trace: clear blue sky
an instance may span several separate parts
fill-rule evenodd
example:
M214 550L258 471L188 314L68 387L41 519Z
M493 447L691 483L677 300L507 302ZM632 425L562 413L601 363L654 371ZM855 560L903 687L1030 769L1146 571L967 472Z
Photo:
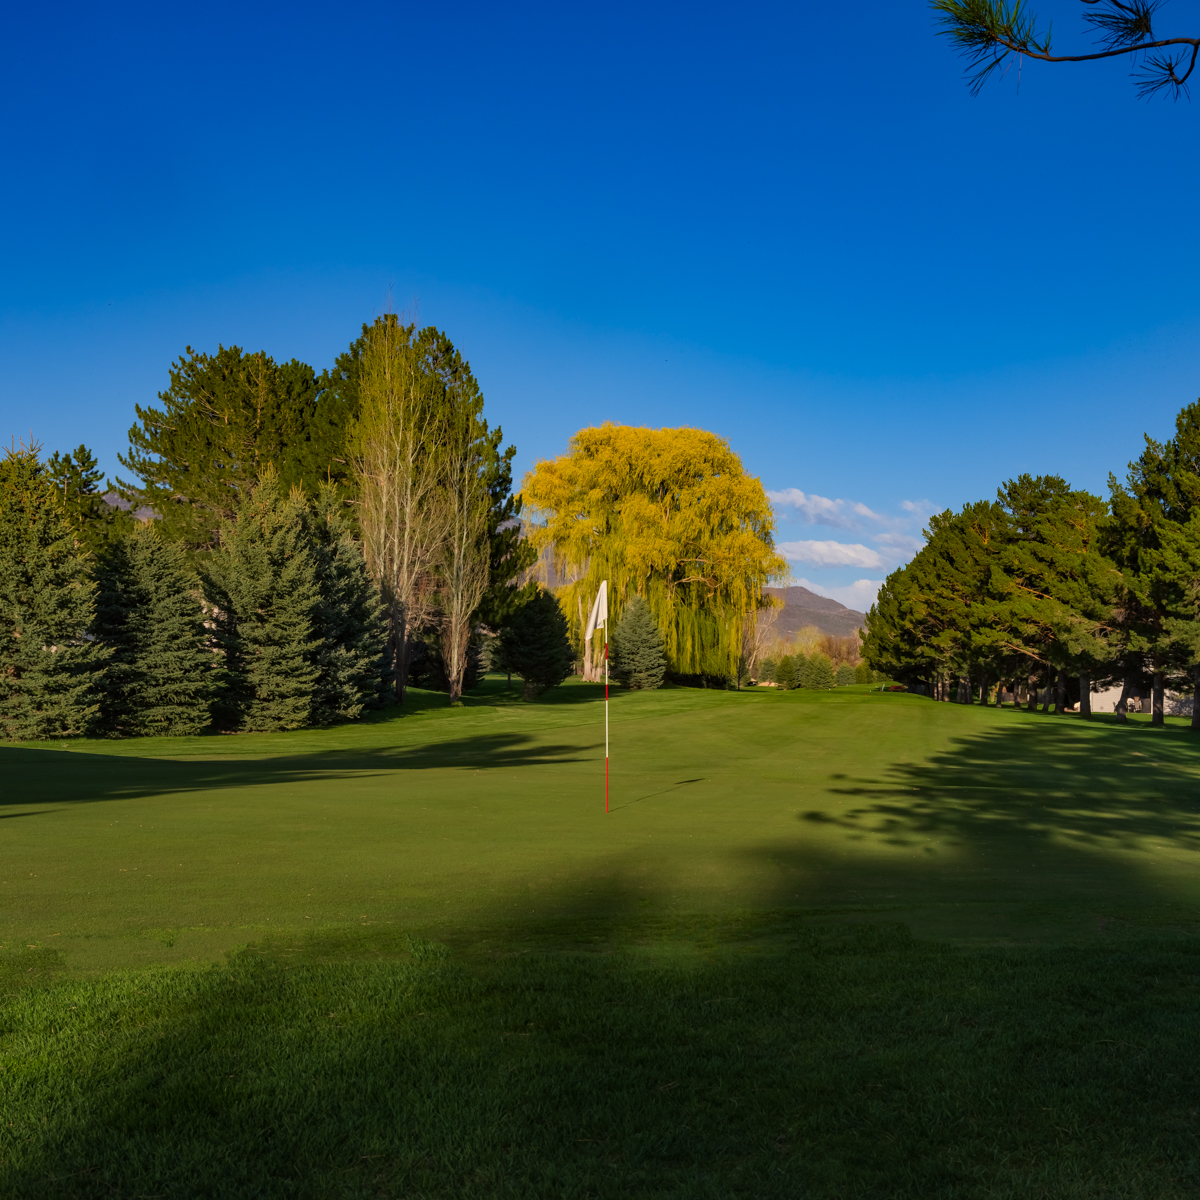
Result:
M388 300L447 330L473 363L492 418L518 446L520 467L561 452L578 426L607 419L654 425L694 424L721 432L780 501L779 539L795 557L794 574L845 600L859 600L910 551L925 512L992 495L999 481L1022 471L1055 472L1096 491L1140 449L1143 431L1166 437L1178 408L1200 396L1196 104L1137 101L1123 65L1048 68L1026 63L973 99L923 3L865 2L853 9L811 4L251 4L15 6L6 13L0 209L0 433L40 438L49 451L88 442L112 473L137 401L151 404L182 348L232 343L324 366ZM1050 2L1058 45L1085 45L1074 0ZM1195 17L1194 7L1176 2L1162 24Z

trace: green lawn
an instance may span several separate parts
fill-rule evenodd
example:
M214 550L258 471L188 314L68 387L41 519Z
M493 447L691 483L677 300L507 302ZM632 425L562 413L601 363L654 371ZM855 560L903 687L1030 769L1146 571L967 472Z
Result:
M0 972L6 985L0 1040L0 1196L1179 1197L1200 1195L1197 999L1200 995L1200 741L1187 730L955 706L849 687L829 694L680 690L613 697L612 812L603 812L603 712L597 687L575 682L528 706L492 678L458 711L419 693L411 714L302 734L0 747Z

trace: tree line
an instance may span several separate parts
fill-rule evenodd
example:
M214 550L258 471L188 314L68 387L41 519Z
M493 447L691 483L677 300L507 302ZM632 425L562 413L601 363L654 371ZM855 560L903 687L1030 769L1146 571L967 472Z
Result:
M1196 692L1200 685L1200 401L1179 412L1173 437L1162 444L1150 438L1122 483L1110 474L1108 500L1071 487L1062 477L1022 475L1001 485L995 497L932 517L924 546L907 565L889 576L867 616L862 655L869 666L941 700L988 701L993 685L1006 683L1013 694L1026 690L1031 709L1044 688L1043 709L1063 713L1077 695L1080 714L1090 717L1092 688L1121 684L1117 715L1124 721L1130 695L1150 690L1154 724L1163 724L1165 690ZM1193 705L1192 727L1200 729L1200 705Z
M512 493L512 448L483 416L483 396L468 364L444 333L387 315L366 326L327 372L227 346L212 355L188 348L174 365L157 406L139 407L121 463L133 478L106 485L87 446L41 461L37 447L13 444L0 463L0 610L8 636L0 650L0 731L9 739L292 729L358 717L366 708L403 702L410 681L445 690L455 703L479 672L481 628L500 635L514 626L538 590L518 581L537 553L521 536L520 498ZM538 672L509 638L509 667Z

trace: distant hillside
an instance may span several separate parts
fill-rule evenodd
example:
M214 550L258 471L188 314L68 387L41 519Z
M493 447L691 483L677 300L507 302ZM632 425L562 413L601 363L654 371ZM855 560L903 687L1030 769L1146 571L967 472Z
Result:
M824 633L836 636L849 636L865 623L865 614L847 607L834 600L820 596L801 586L786 588L766 588L767 593L785 602L773 628L775 636L787 641L802 628L814 626Z

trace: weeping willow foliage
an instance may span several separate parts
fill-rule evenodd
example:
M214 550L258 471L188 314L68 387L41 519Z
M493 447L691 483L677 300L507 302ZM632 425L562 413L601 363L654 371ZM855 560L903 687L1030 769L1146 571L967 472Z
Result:
M787 573L786 564L773 548L773 513L759 479L746 475L740 460L722 437L694 428L654 429L606 424L581 430L572 438L566 455L538 462L523 480L522 499L533 519L530 535L538 549L551 548L556 574L571 581L557 589L558 598L577 638L602 578L609 580L610 619L615 621L634 594L645 598L663 635L668 662L675 673L730 676L736 669L745 621L758 607L767 581Z

